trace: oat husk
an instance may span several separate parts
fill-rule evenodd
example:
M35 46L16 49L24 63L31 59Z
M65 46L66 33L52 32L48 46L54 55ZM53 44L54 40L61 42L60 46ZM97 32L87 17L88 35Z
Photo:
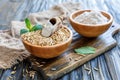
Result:
M5 31L0 31L0 68L1 68L5 69L10 68L14 65L18 63L18 61L21 61L31 55L30 54L30 53L26 51L20 39L20 29L24 28L25 27L25 23L24 22L16 21L12 21L11 24L11 30ZM65 3L58 5L54 6L48 10L46 11L35 13L31 13L28 17L31 21L34 24L38 23L43 24L51 18L54 17L60 17L62 19L62 23L65 25L68 25L68 16L74 11L81 9L81 4L79 3L67 2L69 3Z

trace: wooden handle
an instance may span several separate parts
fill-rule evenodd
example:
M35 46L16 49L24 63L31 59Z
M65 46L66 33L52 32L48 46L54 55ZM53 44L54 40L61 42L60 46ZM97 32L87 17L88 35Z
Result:
M112 36L119 31L120 31L120 25L116 23L113 23L113 24L108 30L105 34L105 35L109 35ZM115 25L114 26L114 24L115 24Z

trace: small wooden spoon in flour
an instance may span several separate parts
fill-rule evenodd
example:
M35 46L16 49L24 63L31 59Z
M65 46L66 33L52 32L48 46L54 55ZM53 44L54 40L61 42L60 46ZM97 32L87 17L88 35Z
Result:
M56 18L51 18L46 24L43 28L42 31L41 35L45 37L48 37L52 35L52 34L58 30L59 30L60 26L61 28L62 23L60 18L58 17L54 17Z

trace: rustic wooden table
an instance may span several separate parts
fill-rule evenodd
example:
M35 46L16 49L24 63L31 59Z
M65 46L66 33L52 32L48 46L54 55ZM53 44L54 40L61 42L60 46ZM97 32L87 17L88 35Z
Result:
M118 32L118 33L114 35L114 37L117 41L117 46L106 52L102 55L93 59L90 61L74 70L58 79L56 80L120 80L120 62L119 64L120 58L120 32ZM10 23L10 21L15 20L24 20L25 16L26 18L29 13L37 12L49 9L52 6L56 4L72 0L0 0L0 29L7 29ZM84 7L84 9L92 9L99 10L97 9L104 10L111 13L113 15L114 19L115 22L120 23L120 0L73 0L73 3L74 2L79 2L83 3ZM37 72L35 74L33 78L31 76L30 78L29 70L31 69L29 63L26 61L28 60L25 60L16 65L16 72L15 74L11 74L11 73L14 69L13 68L5 70L0 69L0 80L43 80L42 76ZM86 66L90 68L91 72L87 70L85 70L84 66ZM95 66L99 68L99 71L95 70Z

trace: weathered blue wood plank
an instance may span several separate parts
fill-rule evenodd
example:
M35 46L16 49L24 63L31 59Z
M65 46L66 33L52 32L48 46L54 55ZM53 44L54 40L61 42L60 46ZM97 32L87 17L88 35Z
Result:
M120 55L119 57L120 51L118 48L120 47L116 46L115 48L108 52L108 54L105 54L106 61L108 66L109 72L110 70L111 77L115 80L119 80L120 79L120 75L119 77L120 74L120 70L119 68L120 66L120 61L119 63L120 59ZM119 45L120 35L119 37L120 33L120 31L116 36L115 34L115 38L118 42Z
M85 64L91 71L91 73L83 67L85 66L80 66L80 67L60 78L58 79L61 80L98 80L119 80L120 78L120 62L119 64L120 58L120 31L114 38L118 41L118 45L113 49L105 53L105 55L103 55L92 60ZM10 21L15 20L22 20L30 14L28 13L32 13L46 10L53 6L54 5L64 2L69 1L73 1L71 0L0 0L0 28L5 30L8 25L9 27ZM119 23L120 23L120 5L120 0L75 0L72 2L82 2L84 7L84 9L104 10L110 12L113 16L115 21ZM12 76L16 76L16 79L14 80L25 80L27 79L32 80L28 74L24 71L23 70L29 69L29 64L26 62L20 63L22 64L17 65L16 73L13 75ZM7 76L11 76L11 72L14 69L9 69L7 70L0 70L0 80L5 80L9 77ZM36 73L34 79L35 80L42 80L42 79L38 73ZM90 74L87 73L89 72ZM25 74L24 76L22 75ZM95 69L96 67L96 71ZM98 71L97 69L98 67ZM77 33L76 34L77 36Z

